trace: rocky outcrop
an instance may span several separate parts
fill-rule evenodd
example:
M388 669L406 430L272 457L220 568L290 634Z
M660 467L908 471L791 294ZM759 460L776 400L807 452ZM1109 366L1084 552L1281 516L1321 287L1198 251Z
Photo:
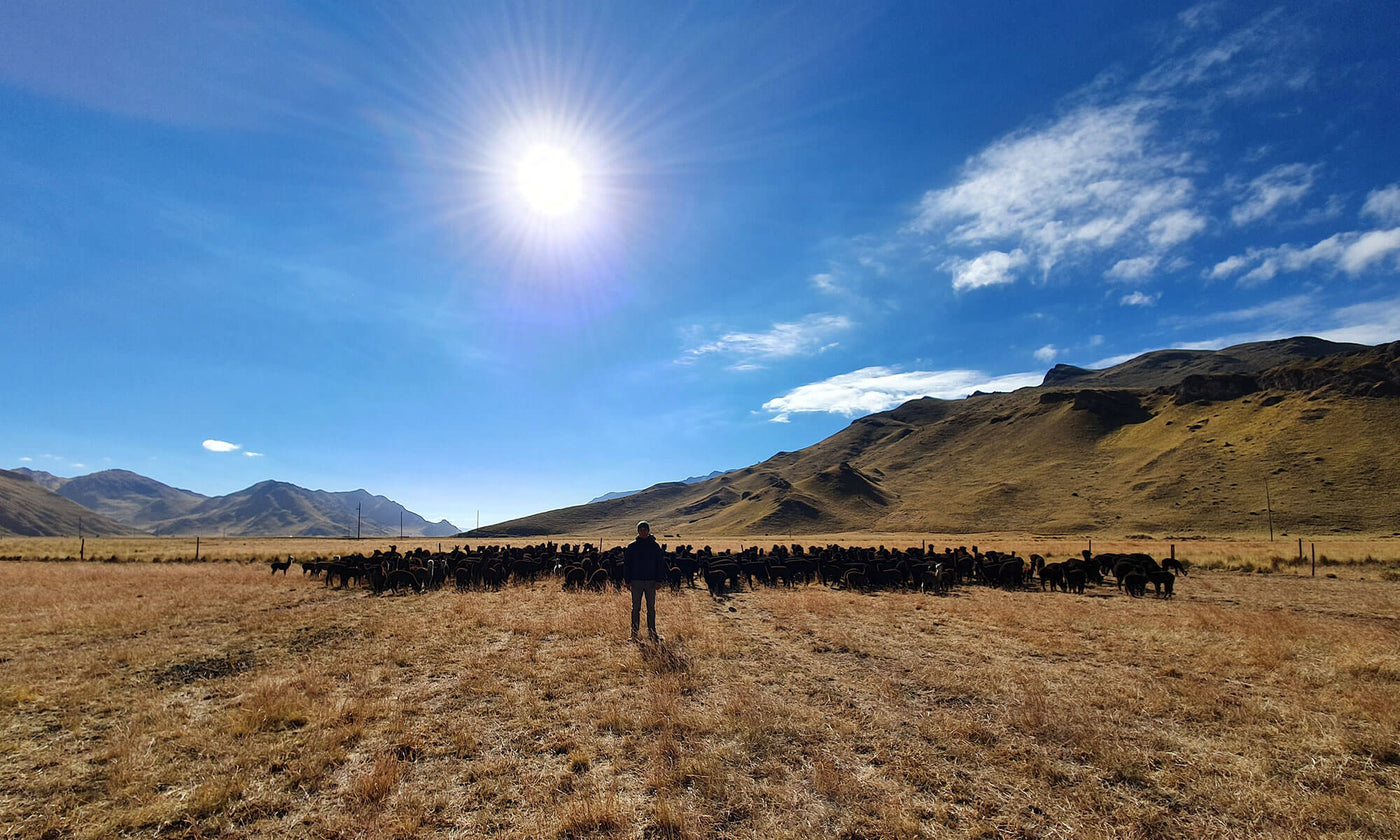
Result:
M1232 400L1261 390L1257 377L1241 374L1219 374L1217 375L1191 375L1186 377L1171 391L1175 396L1175 404L1182 405L1193 402L1216 402Z

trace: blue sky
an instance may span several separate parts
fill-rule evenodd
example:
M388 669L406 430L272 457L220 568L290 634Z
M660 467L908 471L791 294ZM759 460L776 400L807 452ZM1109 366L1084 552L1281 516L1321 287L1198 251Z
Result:
M94 2L9 0L0 7L0 350L7 382L0 420L0 465L71 475L119 467L213 496L272 477L327 491L365 488L466 528L586 501L600 494L749 464L814 443L859 417L925 394L947 398L1036 384L1053 363L1100 367L1160 347L1211 348L1302 333L1369 344L1400 339L1400 8L1391 2L1235 3L468 3Z

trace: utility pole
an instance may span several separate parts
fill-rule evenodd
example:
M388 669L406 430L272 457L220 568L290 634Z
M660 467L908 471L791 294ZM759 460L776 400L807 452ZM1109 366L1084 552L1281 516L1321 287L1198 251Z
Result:
M1274 534L1272 520L1271 495L1270 497L1267 475L1264 482L1266 493L1266 506L1268 514L1268 522L1270 538L1271 543L1274 539Z

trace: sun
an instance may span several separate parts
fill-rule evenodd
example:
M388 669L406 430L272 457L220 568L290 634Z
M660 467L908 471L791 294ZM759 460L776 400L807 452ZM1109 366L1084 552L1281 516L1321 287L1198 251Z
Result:
M515 185L524 204L535 214L552 219L564 219L576 213L584 199L584 173L579 161L565 149L544 144L535 144L528 148L516 164Z

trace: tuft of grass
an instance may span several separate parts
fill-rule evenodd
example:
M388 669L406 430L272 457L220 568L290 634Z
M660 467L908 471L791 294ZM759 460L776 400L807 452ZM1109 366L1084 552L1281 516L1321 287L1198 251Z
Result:
M375 756L358 772L351 777L345 792L346 799L352 806L361 809L381 804L391 795L397 786L403 770L401 761L393 751L385 751Z
M247 692L238 699L240 714L234 728L235 734L246 735L256 732L278 732L301 728L311 720L306 697L294 682L263 677L256 680Z

